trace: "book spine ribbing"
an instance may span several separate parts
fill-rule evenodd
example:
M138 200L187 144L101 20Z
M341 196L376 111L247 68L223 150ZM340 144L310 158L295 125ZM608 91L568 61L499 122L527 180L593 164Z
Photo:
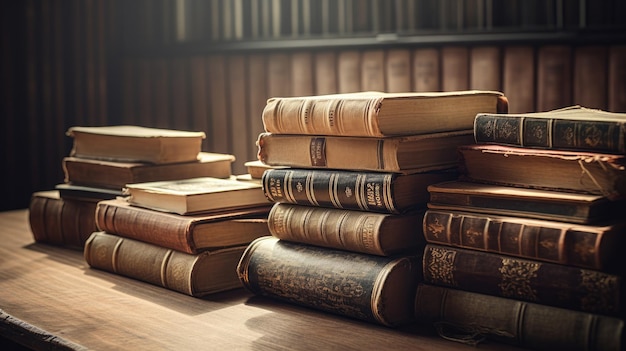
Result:
M624 123L599 121L583 121L548 118L532 118L521 115L509 116L499 116L484 114L480 114L475 117L474 130L475 140L479 143L493 143L517 146L561 150L568 150L623 154L625 150L624 141L626 133L626 127Z

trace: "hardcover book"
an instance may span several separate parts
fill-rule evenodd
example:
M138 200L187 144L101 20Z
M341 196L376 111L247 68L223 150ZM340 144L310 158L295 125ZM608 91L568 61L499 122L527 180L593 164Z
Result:
M217 211L212 213L183 215L152 210L130 205L125 199L116 199L99 202L95 209L95 221L99 230L133 239L151 243L160 246L191 254L195 254L206 249L249 244L253 240L261 236L269 235L267 216L270 210L270 205L263 207Z
M626 113L609 112L577 106L546 112L539 112L519 114L497 114L481 113L476 116L474 126L475 139L477 143L491 143L548 149L622 154L626 153L624 142L626 135Z
M415 252L424 246L424 239L420 229L423 218L423 211L415 211L405 214L396 215L363 211L335 209L296 205L285 203L276 203L272 208L268 217L268 224L271 235L280 239L300 243L349 251L382 256L390 256L403 253Z
M427 242L503 254L535 260L611 272L623 271L623 256L621 250L625 241L623 233L626 228L626 223L623 219L613 220L613 224L593 225L583 225L564 222L530 219L514 216L504 216L448 210L428 209L423 218L423 233Z
M606 196L611 199L623 198L626 193L626 156L622 155L553 150L546 150L503 146L499 145L467 145L459 147L461 157L460 164L461 180L529 188L575 192Z
M620 275L576 267L525 259L504 255L441 245L427 244L424 250L423 261L423 274L425 283L492 295L583 311L611 315L619 315L624 312L621 299L623 291L623 279Z
M468 144L473 143L473 134L471 130L385 138L295 135L263 133L259 135L257 142L258 148L258 159L267 165L312 168L396 172L435 170L439 169L456 168L458 163L457 147Z
M591 351L595 350L612 351L623 350L624 321L614 317L522 301L516 299L500 297L420 283L417 289L415 307L416 320L422 324L435 326L440 335L450 340L458 340L465 343L479 342L486 338L505 343L535 350L568 350Z
M128 201L133 205L160 211L177 213L182 215L231 209L265 206L269 203L262 190L262 185L256 182L242 181L231 178L227 179L208 177L193 178L169 181L128 184L125 189L129 196Z
M80 185L84 185L114 189L122 189L126 184L135 183L204 177L229 178L231 174L231 164L235 159L234 155L227 154L199 152L197 160L188 162L160 164L133 162L118 162L72 157L65 157L62 162L63 169L65 176L65 182Z
M269 297L344 316L389 326L397 326L414 322L414 296L420 272L419 260L409 256L397 257L393 258L362 254L287 242L270 236L257 239L251 243L243 254L237 268L237 273L244 287L255 294Z
M65 199L61 198L57 190L34 192L30 201L28 215L30 227L33 237L36 242L49 244L71 248L82 249L86 240L92 232L97 230L94 217L96 203L92 201L82 201Z
M142 281L191 296L197 297L241 287L235 268L246 246L238 246L205 251L195 254L190 254L100 231L95 231L87 240L84 247L84 258L90 267Z
M253 161L248 161L244 163L248 173L252 179L261 179L264 172L269 169L280 168L288 168L283 166L271 166L264 163L259 160L251 160Z
M474 118L478 112L506 113L508 104L505 96L501 92L485 91L457 91L450 92L396 93L366 92L297 97L275 97L269 99L263 111L262 117L266 132L281 134L332 135L366 137L378 137L421 134L459 130L471 129Z
M201 145L205 136L205 132L198 132L152 128L129 125L117 125L115 126L91 127L74 126L68 129L67 133L73 140L73 146L69 156L115 161L136 162L165 163L193 161L198 160L198 154L201 150Z
M430 200L427 206L432 209L476 212L488 214L523 217L586 224L596 224L610 219L622 212L626 201L611 201L606 196L537 189L532 189L499 185L460 181L454 181L438 183L429 186Z
M96 187L79 185L67 183L56 184L55 188L59 193L60 197L63 199L97 202L103 200L113 199L117 197L124 197L123 189L113 189Z
M321 170L292 168L294 169L274 169L265 171L262 178L262 186L264 194L272 202L280 202L311 206L357 210L386 213L402 213L414 208L425 207L429 195L427 189L428 185L456 178L458 174L454 171L444 172L414 173L407 174L376 172L363 172L344 170Z

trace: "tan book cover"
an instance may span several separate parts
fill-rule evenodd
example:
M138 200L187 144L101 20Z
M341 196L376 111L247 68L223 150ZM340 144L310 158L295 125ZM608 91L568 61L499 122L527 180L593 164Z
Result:
M316 52L314 62L314 91L316 95L329 94L333 94L338 92L338 84L337 80L338 75L337 70L337 54L333 51L324 51L320 52Z
M411 70L412 66L411 61L411 51L408 49L389 49L386 54L385 68L386 86L385 92L394 93L411 92L411 80L412 74Z
M442 90L447 92L468 90L469 88L470 69L469 50L467 47L455 46L446 46L441 49L441 85Z
M117 125L113 126L91 127L74 126L69 128L66 134L73 139L73 145L70 156L100 159L115 161L127 161L161 163L167 163L191 161L197 160L201 149L202 141L205 137L205 133L188 131L152 128L129 125Z
M500 48L497 46L478 46L470 49L470 89L483 90L502 91L501 82L501 57Z
M362 91L361 84L361 52L354 50L347 50L338 52L337 61L337 71L338 93L350 93ZM271 96L277 96L276 94Z
M362 53L361 62L361 89L364 91L385 91L385 50L381 49L375 50L367 50Z
M440 62L440 53L438 48L420 48L413 51L412 62L413 84L413 91L420 92L432 92L441 91L440 80L441 67Z
M232 178L227 179L208 177L195 178L167 181L128 184L125 189L129 196L128 201L132 204L138 206L166 212L171 212L179 214L186 214L221 211L228 209L264 206L268 204L268 200L263 193L261 185L255 182L240 181Z

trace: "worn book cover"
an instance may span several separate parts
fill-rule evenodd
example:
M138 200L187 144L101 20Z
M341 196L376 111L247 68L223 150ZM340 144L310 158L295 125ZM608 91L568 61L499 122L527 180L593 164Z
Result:
M99 230L150 243L183 252L194 254L206 249L249 244L253 240L260 236L269 235L267 216L271 208L269 202L267 206L217 211L211 213L182 215L158 211L130 205L125 199L117 199L100 201L95 208L95 221Z
M423 261L424 282L464 290L576 310L618 316L624 312L622 297L623 293L623 277L619 275L588 269L513 257L512 256L440 245L427 244L424 250Z
M219 211L228 209L254 207L268 205L268 200L263 193L261 185L257 182L242 181L231 178L227 179L208 177L195 178L167 181L128 184L125 189L128 196L128 200L131 204L156 210L181 214L188 214L204 212Z
M624 320L614 317L518 300L513 298L506 298L420 283L417 289L415 307L416 320L421 324L435 327L438 333L444 338L469 344L478 344L488 339L534 350L573 350L590 351L594 350L613 351L624 350Z
M86 262L91 268L98 269L152 284L188 295L197 297L242 287L236 272L237 263L246 246L237 246L203 251L197 254L190 254L148 243L100 231L96 231L89 236L84 247L84 257Z
M115 125L113 126L91 127L75 126L68 129L67 133L73 140L73 146L69 156L100 159L114 161L164 163L192 161L197 160L205 136L205 132L199 132L165 129L152 128L130 125Z
M490 91L465 90L450 92L403 92L399 93L365 92L323 95L317 96L277 97L269 98L262 114L265 132L280 134L330 135L361 137L377 137L420 134L471 129L474 118L478 112L503 113L508 112L508 102L502 92Z
M420 275L420 261L413 256L385 257L356 253L288 242L270 236L257 239L251 243L243 254L237 268L238 275L243 285L252 293L352 318L389 326L397 326L411 323L414 319L414 301L415 291Z
M406 172L425 171L456 168L458 164L457 146L473 143L473 135L471 130L459 131L383 138L330 136L295 135L264 133L260 134L257 141L258 149L258 159L267 165L325 169L333 169L396 172Z
M431 208L425 212L423 223L423 233L427 242L503 254L524 258L610 272L624 272L624 261L621 249L626 242L623 233L626 228L626 220L618 217L606 223L597 225L584 225L567 222L531 219L515 216L509 216Z

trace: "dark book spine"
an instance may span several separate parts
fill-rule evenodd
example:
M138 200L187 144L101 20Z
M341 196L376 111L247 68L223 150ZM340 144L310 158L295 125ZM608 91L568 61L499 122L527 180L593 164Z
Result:
M612 231L602 232L585 231L581 226L564 227L554 226L549 226L547 220L545 225L540 225L538 221L527 223L518 220L508 221L504 218L498 218L493 216L449 211L428 210L424 216L423 230L426 241L431 243L492 252L548 262L584 268L600 270L610 270L609 263L615 260L618 237L621 233Z
M272 202L281 202L311 206L359 210L386 213L401 213L404 209L398 207L394 198L394 188L395 174L389 173L368 173L298 169L273 169L265 171L262 178L263 192Z
M197 253L197 249L194 244L191 238L191 232L193 229L193 223L185 217L178 218L177 216L163 216L158 212L138 209L129 207L115 206L104 203L98 203L95 212L95 220L98 228L111 234L115 234L183 252L191 254Z
M502 342L535 350L569 350L590 351L595 350L614 351L623 350L623 339L624 321L613 317L509 299L470 292L450 288L421 284L417 288L415 308L417 322L436 326L439 333L446 338L459 339L463 336L469 336L458 341L467 342L469 340L478 341L484 337Z
M425 249L423 259L424 282L436 285L446 286L479 293L516 299L588 312L617 315L621 312L620 299L622 280L620 276L598 271L517 258L510 256L429 244Z
M413 322L414 300L415 291L419 277L419 260L409 257L384 257L287 242L270 236L266 236L253 241L244 252L237 268L238 275L245 288L257 295L266 296L291 303L374 323L392 326Z
M624 123L592 120L588 121L525 117L521 115L509 116L500 116L485 114L480 114L475 117L474 132L476 142L483 143L492 143L528 147L609 153L623 154L625 152L624 141L626 130Z

